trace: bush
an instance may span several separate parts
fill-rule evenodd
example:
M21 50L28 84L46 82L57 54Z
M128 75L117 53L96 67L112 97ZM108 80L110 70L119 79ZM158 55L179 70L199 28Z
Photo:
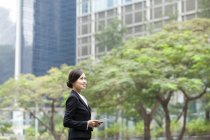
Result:
M139 122L137 123L136 123L134 132L135 134L135 136L140 137L144 136L144 126L143 122Z
M190 121L187 125L187 133L190 135L203 135L210 134L210 122L206 122L205 120L198 119Z

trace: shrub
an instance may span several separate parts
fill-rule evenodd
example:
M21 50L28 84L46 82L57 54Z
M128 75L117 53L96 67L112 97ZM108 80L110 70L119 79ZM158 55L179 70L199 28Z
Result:
M187 133L190 135L201 135L210 134L210 122L206 122L205 120L198 119L190 121L187 125Z

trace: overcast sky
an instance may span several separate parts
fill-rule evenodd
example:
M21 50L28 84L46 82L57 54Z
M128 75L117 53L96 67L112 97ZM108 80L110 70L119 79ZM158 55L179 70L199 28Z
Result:
M2 7L9 10L10 12L10 19L12 22L16 22L16 12L17 4L16 6L17 1L16 3L17 0L0 0L0 7Z

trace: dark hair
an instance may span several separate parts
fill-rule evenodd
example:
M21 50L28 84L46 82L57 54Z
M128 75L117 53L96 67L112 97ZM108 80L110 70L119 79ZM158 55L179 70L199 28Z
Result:
M76 70L72 70L69 74L67 84L68 87L71 88L73 87L73 83L78 80L78 79L83 73L84 72L80 69L74 69Z

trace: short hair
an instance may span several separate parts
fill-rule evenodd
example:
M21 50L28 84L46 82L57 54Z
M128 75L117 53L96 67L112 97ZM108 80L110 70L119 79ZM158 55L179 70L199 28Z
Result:
M67 85L69 88L73 88L73 83L76 82L83 73L84 72L80 69L74 69L76 70L72 70L69 74L68 78Z

